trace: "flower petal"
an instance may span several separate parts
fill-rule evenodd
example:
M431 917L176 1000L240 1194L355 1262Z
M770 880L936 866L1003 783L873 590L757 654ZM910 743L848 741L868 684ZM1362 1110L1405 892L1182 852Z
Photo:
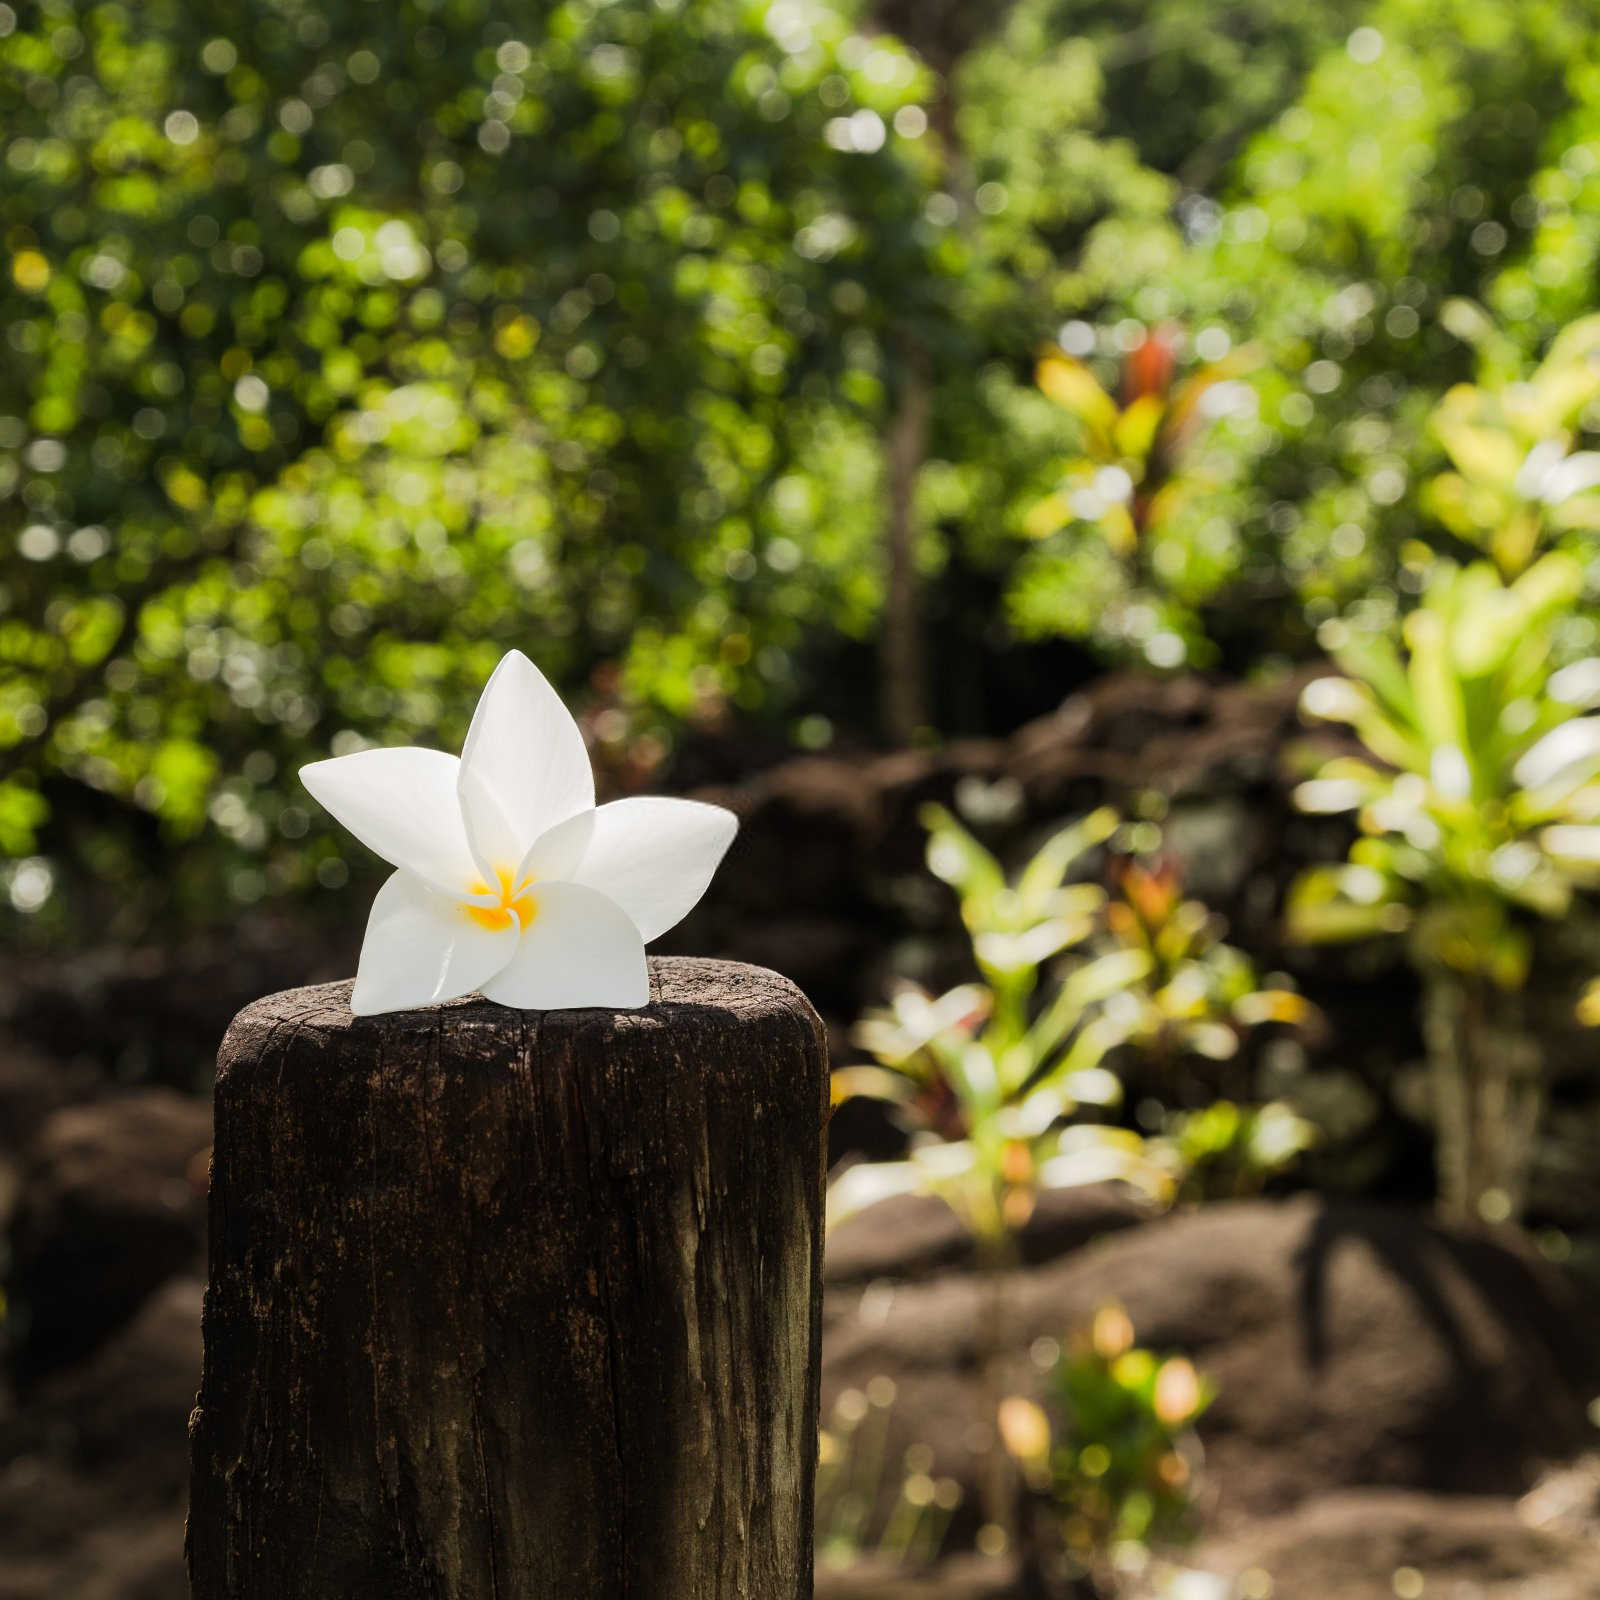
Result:
M365 751L312 763L300 769L299 778L313 797L365 845L394 866L407 870L448 894L465 894L479 874L470 849L457 796L458 760L441 752L409 746Z
M649 986L643 943L630 917L601 893L574 883L552 882L537 884L531 893L536 905L511 962L481 988L486 998L508 1006L538 1010L581 1007L634 1008L648 1004Z
M369 1015L429 1005L473 992L499 971L516 955L520 930L512 914L474 906L438 892L407 872L396 872L380 889L370 914L351 1003L356 1015ZM491 925L497 915L505 917L503 927Z
M514 878L518 884L541 881L577 881L577 872L593 836L597 812L592 809L580 812L543 833L521 860Z
M737 831L737 817L722 807L687 800L658 797L634 797L613 802L595 810L593 835L573 879L601 892L629 913L646 943L676 924L698 902Z
M462 753L458 793L469 839L486 882L493 884L501 873L509 876L541 834L574 814L594 808L593 774L581 732L550 684L527 657L513 650L502 659L480 697Z

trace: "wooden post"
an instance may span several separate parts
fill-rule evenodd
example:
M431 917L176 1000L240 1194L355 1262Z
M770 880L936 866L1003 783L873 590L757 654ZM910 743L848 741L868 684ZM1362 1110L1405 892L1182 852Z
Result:
M367 1019L350 1015L348 982L272 995L239 1014L219 1052L204 1373L191 1428L193 1477L187 1544L193 1600L802 1600L812 1594L812 1504L819 1380L821 1217L827 1062L818 1019L796 987L769 971L720 961L652 960L648 1009L522 1013L475 1000Z

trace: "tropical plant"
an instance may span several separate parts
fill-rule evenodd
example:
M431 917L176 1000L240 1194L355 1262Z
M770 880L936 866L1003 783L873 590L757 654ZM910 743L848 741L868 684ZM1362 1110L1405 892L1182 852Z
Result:
M1039 361L1036 380L1043 393L1072 416L1079 428L1081 454L1066 463L1060 488L1033 508L1024 526L1031 537L1043 539L1074 520L1097 524L1113 554L1132 561L1139 557L1143 540L1194 486L1181 476L1184 455L1207 423L1234 403L1231 393L1217 387L1250 367L1251 353L1242 349L1178 379L1179 330L1163 327L1143 332L1122 360L1119 394L1108 393L1088 364L1057 349Z
M936 998L909 983L858 1025L853 1038L877 1062L834 1073L834 1099L863 1095L889 1102L913 1137L906 1160L852 1167L829 1189L832 1220L893 1192L931 1192L946 1200L989 1253L1003 1254L1007 1236L1027 1220L1040 1190L1119 1177L1161 1193L1167 1177L1145 1159L1139 1135L1099 1124L1069 1123L1080 1107L1114 1105L1121 1085L1100 1063L1127 1032L1100 1004L1147 972L1151 958L1141 950L1121 949L1076 961L1047 996L1040 994L1042 973L1058 956L1081 950L1097 930L1106 895L1097 884L1066 881L1085 853L1111 836L1118 817L1101 808L1051 836L1012 882L995 859L946 809L932 804L924 810L929 868L956 890L982 981L959 986Z
M1018 1395L1006 1398L999 1413L999 1432L1027 1484L1051 1497L1068 1559L1082 1571L1103 1575L1118 1545L1174 1544L1192 1533L1193 1498L1201 1453L1193 1424L1214 1399L1214 1388L1183 1355L1161 1356L1134 1345L1134 1327L1122 1307L1108 1303L1097 1312L1090 1327L1069 1340L1049 1376L1051 1395L1048 1410Z
M1186 609L1218 586L1226 572L1196 533L1225 483L1196 446L1213 424L1231 415L1254 413L1255 395L1237 379L1257 361L1255 351L1240 347L1179 377L1181 331L1165 326L1142 331L1120 359L1120 383L1114 395L1086 362L1055 348L1037 363L1037 386L1075 423L1075 452L1060 463L1056 487L1027 511L1021 529L1033 547L1020 564L1011 595L1013 617L1025 632L1066 631L1118 649L1134 644L1152 665L1171 668L1188 661L1204 640ZM1099 583L1083 583L1096 557L1106 568ZM1187 618L1176 629L1154 626L1160 616Z
M1484 370L1476 384L1457 384L1446 393L1430 417L1430 428L1454 467L1428 483L1423 502L1451 532L1489 554L1504 577L1515 578L1551 544L1570 532L1600 532L1600 451L1572 449L1581 417L1600 394L1600 314L1565 325L1533 371L1523 372L1518 351L1475 303L1455 299L1441 308L1444 324L1477 347Z
M1169 1091L1178 1062L1190 1055L1221 1062L1235 1058L1246 1030L1271 1022L1311 1031L1322 1026L1318 1009L1283 980L1262 983L1248 954L1222 940L1223 920L1202 903L1184 896L1181 870L1176 857L1157 855L1153 858L1127 857L1113 864L1110 875L1113 887L1103 914L1112 947L1142 952L1149 958L1145 973L1108 999L1107 1010L1127 1027L1125 1044L1164 1073Z
M1169 1153L1180 1204L1223 1198L1238 1199L1259 1194L1270 1180L1286 1170L1316 1142L1316 1128L1286 1103L1275 1101L1257 1106L1244 1106L1220 1099L1199 1110L1169 1113L1162 1133L1152 1147L1157 1160Z
M1442 1202L1451 1213L1496 1218L1515 1214L1523 1202L1531 1145L1543 1098L1539 1051L1521 1010L1537 922L1564 915L1578 890L1600 877L1600 718L1579 715L1600 702L1600 658L1554 666L1552 628L1581 594L1583 571L1572 557L1552 552L1507 585L1489 564L1436 566L1422 604L1405 619L1402 645L1384 634L1343 633L1332 652L1347 676L1318 678L1306 687L1301 704L1308 718L1349 724L1370 755L1333 758L1295 792L1300 808L1313 813L1355 812L1361 833L1344 864L1313 867L1292 888L1289 929L1305 941L1400 936L1425 988L1425 1031L1432 1072Z

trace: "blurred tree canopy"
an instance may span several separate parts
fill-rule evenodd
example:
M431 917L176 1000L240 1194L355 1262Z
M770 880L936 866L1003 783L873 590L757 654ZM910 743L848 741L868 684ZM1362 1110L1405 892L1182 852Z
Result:
M816 686L843 650L881 640L890 732L946 720L920 687L931 632L1005 651L1019 638L1070 636L1163 669L1216 662L1243 672L1316 651L1319 630L1381 625L1421 589L1425 550L1460 540L1431 510L1425 486L1451 465L1428 420L1451 383L1528 370L1562 325L1592 305L1600 248L1600 77L1589 48L1597 0L1363 0L1294 8L1281 0L1016 0L1010 7L858 8L831 0L251 0L0 3L4 367L0 369L0 841L14 926L44 933L85 917L130 937L159 915L193 918L345 881L344 847L297 790L297 763L366 742L454 741L498 653L520 645L576 700L615 784L649 780L681 727L739 715L823 742ZM1130 361L1160 343L1176 387L1233 360L1219 399L1160 470L1181 492L1128 550L1078 492L1092 448L1081 417L1035 383L1038 360L1057 346L1125 407ZM1462 295L1486 307L1498 356L1453 334L1442 308ZM1067 516L1040 519L1035 508L1067 486ZM1593 420L1586 409L1563 423L1576 447Z

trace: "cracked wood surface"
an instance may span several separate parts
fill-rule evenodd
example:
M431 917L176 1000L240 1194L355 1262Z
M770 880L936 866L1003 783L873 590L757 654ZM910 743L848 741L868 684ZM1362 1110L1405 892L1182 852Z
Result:
M790 1600L812 1594L812 1485L816 1447L826 1055L816 1015L794 985L763 969L701 959L652 960L650 1007L640 1011L516 1012L475 1000L367 1019L350 1015L348 982L273 994L238 1015L219 1052L204 1373L192 1427L193 1473L188 1545L193 1600Z

